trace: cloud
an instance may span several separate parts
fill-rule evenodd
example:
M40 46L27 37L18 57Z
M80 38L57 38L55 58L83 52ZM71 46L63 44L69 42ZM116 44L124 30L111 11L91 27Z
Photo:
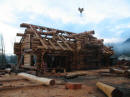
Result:
M104 38L104 43L117 43L125 41L123 40L125 39L117 38Z
M0 31L1 35L2 34L4 40L3 40L5 48L5 52L8 53L12 53L13 51L13 45L15 41L19 41L18 37L17 39L16 36L16 32L17 34L20 30L10 25L4 23L0 23L0 28L1 26Z
M9 23L16 21L16 17L15 14L12 13L13 10L14 9L8 6L5 5L7 4L2 4L4 5L0 4L0 13L1 11L0 18L0 22L4 22Z
M125 29L126 28L130 28L130 23L125 23L127 24L120 24L115 27L116 30Z
M115 26L114 24L114 26L110 24L106 25L109 27L104 26L104 21L105 19L107 23L111 21L113 23L118 22L118 20L125 18L130 17L130 13L129 12L130 8L129 3L125 0L75 0L27 0L2 0L4 1L0 1L0 13L1 11L0 18L0 33L2 33L4 37L5 41L6 49L7 53L12 53L13 50L12 43L10 42L14 41L17 32L24 32L19 28L20 23L24 22L42 24L48 25L48 24L57 26L55 21L58 21L60 28L64 28L68 27L68 29L71 29L71 31L77 31L77 29L81 29L92 28L88 25L92 25L96 26L92 29L96 28L96 35L94 35L102 38L105 38L105 42L116 42L121 41L120 35L125 32L123 32L123 28L128 27L129 29L130 25L123 24ZM83 15L81 18L78 9L78 7L83 7L84 9ZM112 38L109 38L105 36L109 36L111 35ZM106 33L106 30L110 31L110 33ZM75 27L71 27L75 25L77 26ZM104 34L104 36L105 37L102 37L103 35L100 34ZM98 27L99 24L103 24L99 26ZM43 17L44 18L39 18L39 17ZM10 48L9 50L6 48ZM112 34L115 33L115 35ZM48 19L46 20L43 19Z
M45 16L51 17L49 18L54 19L60 20L64 23L78 23L82 24L93 23L98 23L102 21L107 18L118 19L130 16L129 9L130 11L130 8L126 1L124 0L107 0L103 1L101 0L97 0L95 3L95 0L90 0L84 1L86 0L80 0L76 1L74 0L70 0L62 1L62 2L59 0L12 0L11 2L8 0L6 0L5 5L11 8L11 9L15 11L13 12L18 11L23 12L27 12L32 13L29 15L33 15L35 14ZM78 11L78 7L81 5L81 7L84 7L83 17L80 17L80 15ZM31 19L33 18L31 17L30 17ZM78 3L79 1L79 5ZM80 4L81 2L82 4Z

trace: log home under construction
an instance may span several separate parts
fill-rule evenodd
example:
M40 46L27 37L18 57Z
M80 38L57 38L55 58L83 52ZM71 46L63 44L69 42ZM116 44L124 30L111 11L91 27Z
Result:
M89 31L81 33L75 33L61 30L40 26L29 24L23 23L19 26L26 28L24 33L17 33L17 36L21 36L22 37L19 43L14 43L14 52L17 56L18 58L18 62L17 67L22 68L34 69L40 72L46 72L50 70L68 70L66 71L81 69L94 68L102 66L108 65L110 61L110 57L113 53L112 49L110 47L106 47L103 43L103 39L97 39L97 38L93 36L94 32L95 31Z

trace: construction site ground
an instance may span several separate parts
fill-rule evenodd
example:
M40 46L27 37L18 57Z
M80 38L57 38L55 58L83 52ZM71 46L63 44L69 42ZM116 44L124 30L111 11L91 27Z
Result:
M56 85L52 86L44 86L42 85L37 82L31 81L30 80L26 80L23 78L14 74L8 75L10 74L6 74L2 76L0 76L0 97L106 97L96 86L96 82L100 81L101 82L112 85L116 86L120 86L130 88L130 78L127 78L120 75L111 75L105 76L100 73L104 72L108 72L110 70L106 69L97 69L99 70L95 70L77 71L72 73L85 73L83 74L85 75L79 76L74 78L66 79L58 74L56 75L58 76L49 76L49 78L50 78L56 79ZM66 82L81 83L83 88L74 90L72 89L66 89L65 87L65 83L68 83ZM70 72L71 75L72 72Z

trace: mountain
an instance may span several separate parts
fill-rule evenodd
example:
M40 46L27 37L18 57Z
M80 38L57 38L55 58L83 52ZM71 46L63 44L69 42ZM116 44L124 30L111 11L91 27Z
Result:
M110 45L112 46L116 56L124 55L129 56L130 56L130 38L126 39L124 42L120 43L112 44Z
M127 40L122 43L126 44L130 44L130 38L127 39Z

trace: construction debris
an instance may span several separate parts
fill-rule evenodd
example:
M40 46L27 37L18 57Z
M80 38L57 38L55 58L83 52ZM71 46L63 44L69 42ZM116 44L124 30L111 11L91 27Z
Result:
M123 74L124 74L125 70L118 69L114 68L110 68L110 72L112 73Z
M130 77L130 69L129 69L130 67L129 66L118 66L118 67L114 67L114 68L113 67L109 69L109 74L108 75L110 74L111 75L111 74L116 74L116 77L117 75L120 75L120 76ZM110 74L110 73L112 73ZM104 75L105 75L105 74ZM113 76L113 75L112 76Z
M71 97L69 96L78 97L100 97L105 97L103 93L99 92L96 88L96 84L99 79L100 81L108 84L117 89L117 85L118 86L122 88L118 88L118 90L122 92L124 95L128 95L122 97L129 97L130 91L129 93L130 83L129 85L130 79L129 79L126 78L117 76L118 77L108 76L109 77L103 76L99 76L99 73L97 72L101 72L105 71L106 72L110 70L108 69L99 69L97 70L78 71L71 72L67 72L67 74L77 74L79 77L72 79L67 79L67 81L65 81L63 76L61 77L56 77L52 75L48 76L47 79L50 78L48 79L52 78L55 79L55 83L57 83L53 86L45 86L42 82L32 78L32 77L25 76L25 75L29 75L25 73L24 72L24 78L22 74L21 76L19 75L20 73L17 75L16 75L13 73L4 75L1 77L0 78L0 96L3 97L8 97L13 95L13 97L52 97ZM36 77L38 79L43 77ZM34 77L33 75L29 74L30 75ZM113 96L116 97L118 96ZM119 95L118 97L120 97Z
M65 86L66 89L81 89L82 88L82 84L78 83L66 83Z

